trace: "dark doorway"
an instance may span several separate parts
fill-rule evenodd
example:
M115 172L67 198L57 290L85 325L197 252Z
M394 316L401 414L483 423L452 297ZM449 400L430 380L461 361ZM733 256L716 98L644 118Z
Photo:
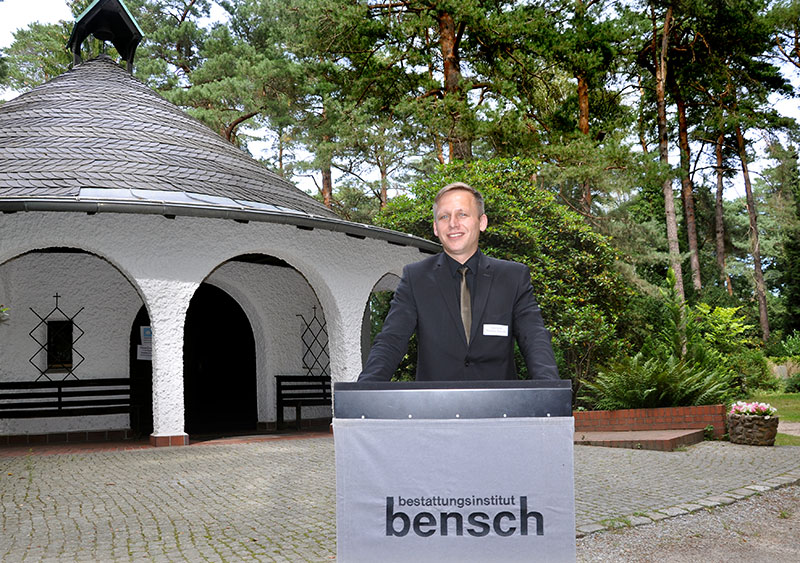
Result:
M149 355L150 347L143 340L143 330L148 333L150 326L150 320L146 308L142 306L136 316L130 333L130 353L129 357L131 385L131 401L132 405L131 418L131 429L134 434L140 436L148 436L153 432L152 411L152 362ZM144 334L144 339L146 342L148 335Z
M184 336L184 375L185 431L190 434L211 434L246 431L255 431L257 427L257 413L255 344L251 326L244 312L235 300L222 290L209 284L201 284L192 299L187 313Z

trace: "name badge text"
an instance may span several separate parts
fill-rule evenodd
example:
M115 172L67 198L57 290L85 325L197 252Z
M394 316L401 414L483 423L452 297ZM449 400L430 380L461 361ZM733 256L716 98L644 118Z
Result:
M492 324L483 324L483 336L508 336L508 325Z

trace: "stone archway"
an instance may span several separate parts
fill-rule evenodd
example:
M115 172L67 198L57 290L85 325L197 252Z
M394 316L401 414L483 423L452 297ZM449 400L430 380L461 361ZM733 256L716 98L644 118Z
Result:
M185 431L190 434L200 434L251 431L256 430L258 415L257 411L255 343L250 323L240 305L224 291L210 284L200 284L191 301L187 312L184 333L184 385Z

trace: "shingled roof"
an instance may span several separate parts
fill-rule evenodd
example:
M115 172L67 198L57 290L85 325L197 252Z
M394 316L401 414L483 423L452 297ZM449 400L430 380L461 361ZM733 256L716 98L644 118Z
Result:
M21 195L76 198L84 189L143 190L199 194L261 204L323 216L333 215L326 207L267 169L251 157L169 102L132 76L105 55L77 66L72 70L0 106L0 197Z
M320 203L266 167L136 79L103 54L0 106L0 211L64 211L156 213L166 215L189 215L286 223L331 229L436 250L435 243L397 232L344 221Z

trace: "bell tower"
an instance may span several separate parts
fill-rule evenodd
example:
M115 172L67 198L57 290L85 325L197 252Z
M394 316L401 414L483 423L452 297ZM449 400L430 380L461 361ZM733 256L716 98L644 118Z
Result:
M122 0L95 0L77 19L66 47L73 53L73 65L81 64L82 60L80 50L82 44L88 36L92 35L99 40L105 42L111 42L125 62L128 72L132 72L134 55L137 47L143 36L142 32L137 23Z

